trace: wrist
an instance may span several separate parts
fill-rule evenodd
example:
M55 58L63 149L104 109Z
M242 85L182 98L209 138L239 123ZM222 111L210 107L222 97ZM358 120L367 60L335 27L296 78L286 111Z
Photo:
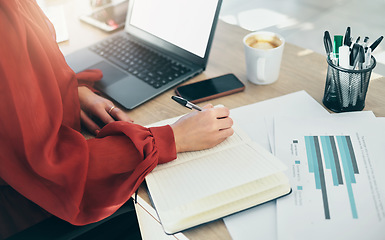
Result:
M180 145L178 141L179 139L179 129L177 125L177 123L173 123L175 124L171 124L170 126L172 130L174 137L175 148L177 153L178 153L182 151Z
M175 136L174 136L172 127L168 125L164 126L158 127L151 127L150 130L154 137L156 146L157 146L158 151L159 155L159 163L165 163L175 159L177 151L176 150L176 145L172 143L176 142L175 141Z

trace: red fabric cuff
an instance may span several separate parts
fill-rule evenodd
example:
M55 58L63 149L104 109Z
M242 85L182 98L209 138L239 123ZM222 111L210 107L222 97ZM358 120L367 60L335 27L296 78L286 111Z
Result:
M177 155L176 153L176 149L174 135L172 128L168 125L160 127L151 127L150 130L155 140L155 143L157 147L159 154L159 158L158 163L160 164L168 162L172 160L176 159Z

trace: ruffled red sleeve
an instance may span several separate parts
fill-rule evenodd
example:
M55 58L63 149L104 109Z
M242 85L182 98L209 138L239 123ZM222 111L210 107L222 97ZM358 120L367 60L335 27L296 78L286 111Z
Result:
M80 225L97 221L112 214L131 197L144 178L156 165L176 158L174 136L170 126L147 128L127 122L115 122L104 127L95 139L86 140L80 132L80 108L77 89L78 83L74 72L69 68L52 35L46 19L34 1L0 0L0 111L2 115L0 119L0 178L21 194L49 212L73 224Z

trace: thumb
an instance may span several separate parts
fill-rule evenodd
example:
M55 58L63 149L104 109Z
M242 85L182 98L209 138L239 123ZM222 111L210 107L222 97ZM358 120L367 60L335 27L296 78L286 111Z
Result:
M213 105L211 103L206 105L202 108L204 109L208 109L213 108Z

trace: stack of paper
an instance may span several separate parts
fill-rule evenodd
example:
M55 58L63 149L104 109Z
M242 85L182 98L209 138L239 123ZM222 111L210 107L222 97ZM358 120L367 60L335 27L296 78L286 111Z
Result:
M376 118L372 112L361 112L338 114L330 114L304 91L273 99L232 110L232 117L244 128L248 130L254 140L263 144L287 164L288 168L286 174L290 179L294 193L283 199L279 199L277 204L271 203L225 218L225 223L233 239L361 239L383 239L384 217L384 191L385 179L380 172L385 170L385 153L382 149L385 144L385 139L381 135L385 129L385 119ZM336 165L333 153L338 157L346 156L338 159L340 164Z

